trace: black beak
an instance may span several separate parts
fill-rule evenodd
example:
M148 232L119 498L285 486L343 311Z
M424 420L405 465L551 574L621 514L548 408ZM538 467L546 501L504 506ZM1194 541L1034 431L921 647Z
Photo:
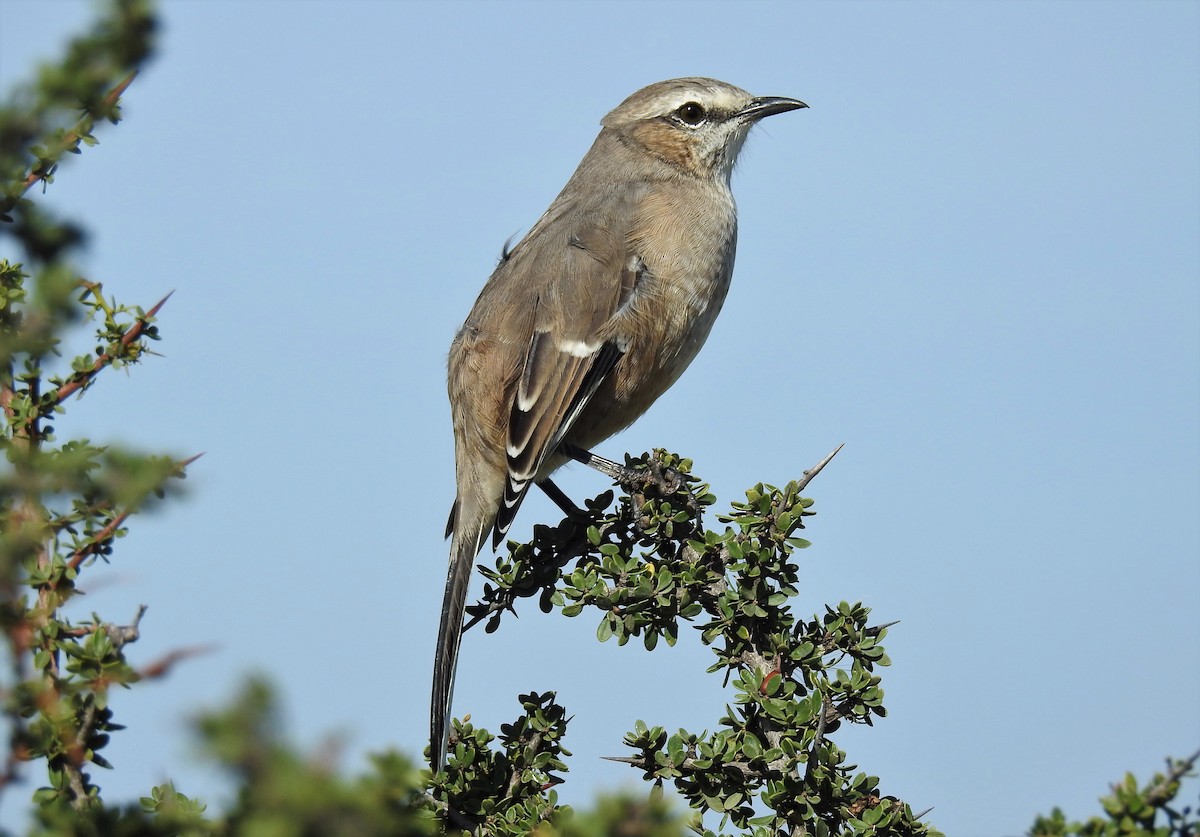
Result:
M808 107L804 102L796 99L784 97L756 97L751 100L750 104L743 108L738 115L744 119L755 121L768 116Z

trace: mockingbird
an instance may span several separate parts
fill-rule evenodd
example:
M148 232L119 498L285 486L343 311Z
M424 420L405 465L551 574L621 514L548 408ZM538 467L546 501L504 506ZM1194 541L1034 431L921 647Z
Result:
M452 536L449 570L437 643L431 705L431 764L436 772L445 764L454 678L471 566L489 535L498 547L531 484L550 486L547 477L563 463L632 423L682 374L704 342L726 296L734 263L737 217L729 180L738 154L751 127L761 118L807 106L797 99L753 96L737 87L709 78L685 78L655 83L631 95L604 118L597 139L550 208L515 247L506 250L449 349L448 382L455 438L457 492L446 533Z

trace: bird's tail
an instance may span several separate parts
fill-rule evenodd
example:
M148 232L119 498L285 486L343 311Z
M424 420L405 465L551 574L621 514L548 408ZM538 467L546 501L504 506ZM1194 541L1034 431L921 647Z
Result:
M465 533L460 529L454 533L451 548L451 555L437 640L432 687L430 727L430 761L435 772L444 767L451 721L451 709L455 674L463 627L464 612L474 556L478 553L484 535L476 533Z

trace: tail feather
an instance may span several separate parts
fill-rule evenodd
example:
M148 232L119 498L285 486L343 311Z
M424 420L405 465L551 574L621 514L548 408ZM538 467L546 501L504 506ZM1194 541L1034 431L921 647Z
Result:
M445 763L451 720L451 709L456 668L463 628L465 606L474 556L478 553L483 536L483 532L467 534L458 529L454 535L435 655L431 702L430 733L431 763L435 772L441 769Z

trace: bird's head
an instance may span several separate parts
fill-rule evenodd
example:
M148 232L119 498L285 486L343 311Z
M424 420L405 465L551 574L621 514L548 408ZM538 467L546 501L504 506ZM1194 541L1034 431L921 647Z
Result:
M808 106L797 99L781 97L755 97L735 86L714 79L694 77L658 82L635 92L602 120L603 127L623 135L646 151L694 176L728 181L738 154L751 127L763 117Z

